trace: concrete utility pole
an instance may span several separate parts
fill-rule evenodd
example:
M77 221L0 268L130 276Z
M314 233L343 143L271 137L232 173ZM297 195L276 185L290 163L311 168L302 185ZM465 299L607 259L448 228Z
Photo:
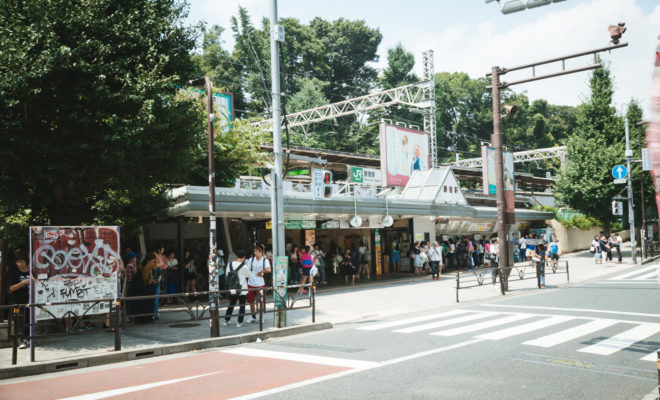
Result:
M508 234L508 221L505 213L505 209L514 210L514 204L505 204L503 177L503 159L502 148L503 142L501 129L500 90L507 87L519 84L595 69L601 67L596 54L627 46L628 42L619 44L617 39L614 45L542 61L509 68L492 67L492 71L486 75L492 78L492 84L486 88L492 90L493 106L493 133L491 139L495 153L496 190L498 235L500 254L499 267L506 268L511 267L509 254L510 244ZM566 60L588 55L594 55L594 63L584 67L566 70ZM500 77L506 73L530 68L533 76L511 82L500 82ZM561 62L562 70L560 71L544 75L536 75L536 67L543 65ZM503 293L507 290L508 270L503 270L501 277L501 289ZM509 201L514 200L511 196Z
M642 222L640 232L640 236L641 246L642 252L641 259L648 258L646 245L646 241L648 236L645 214L644 174L643 169L640 181L641 206ZM637 123L638 129L638 146L640 150L640 158L643 158L643 150L641 142L641 136L642 126L646 124L646 121L641 121Z
M627 118L625 120L625 137L626 145L625 156L627 165L628 173L627 191L628 195L628 208L631 240L632 252L632 262L636 264L636 242L634 214L633 194L632 183L632 177L631 162L633 153L630 148L629 131L629 122Z
M280 73L278 39L278 27L277 0L271 0L271 30L270 35L271 57L272 103L273 148L274 154L274 164L271 175L271 207L273 258L275 265L277 262L277 257L285 257L285 246L283 206L282 163L281 128L281 107L280 84ZM286 322L285 308L278 306L278 311L275 316L277 327L284 327Z

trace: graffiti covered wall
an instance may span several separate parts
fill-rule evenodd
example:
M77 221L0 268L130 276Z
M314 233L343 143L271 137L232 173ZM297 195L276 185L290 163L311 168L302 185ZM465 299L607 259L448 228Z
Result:
M31 287L34 303L47 303L114 298L118 295L118 276L120 268L119 235L119 228L114 226L106 227L46 227L39 226L30 228L31 259L30 264L32 280ZM54 318L60 318L70 313L82 315L93 303L81 304L59 305L35 309L37 321ZM102 314L108 312L109 303L101 303L93 306L86 314Z

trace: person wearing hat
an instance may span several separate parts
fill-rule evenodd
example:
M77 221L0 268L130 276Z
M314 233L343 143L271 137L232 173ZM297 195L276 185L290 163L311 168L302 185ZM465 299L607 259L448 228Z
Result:
M440 267L442 263L442 248L437 241L434 241L432 247L429 249L428 254L430 259L432 275L432 280L439 280L439 278L441 271Z

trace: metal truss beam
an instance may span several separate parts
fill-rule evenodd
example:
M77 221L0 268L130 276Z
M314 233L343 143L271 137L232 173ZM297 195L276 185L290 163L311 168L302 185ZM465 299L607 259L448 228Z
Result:
M423 110L424 124L424 132L428 133L430 141L429 145L430 149L431 168L435 168L437 165L437 146L436 123L435 88L433 50L428 50L423 53L423 77L424 81L433 83L426 88L425 88L423 93L425 101L431 101L431 106Z
M427 98L428 95L425 92L429 86L434 86L432 81L424 81L391 89L331 104L286 115L289 128L301 126L333 119L340 117L364 112L396 104L400 104L423 109L430 108L435 105L433 101ZM263 120L253 125L264 128L264 130L272 130L272 121L268 120ZM284 118L282 118L282 124L284 124Z
M566 153L566 146L558 146L560 147L545 148L533 150L518 152L513 152L514 163L521 163L539 160L565 157ZM482 158L471 158L460 160L450 164L462 167L482 167Z

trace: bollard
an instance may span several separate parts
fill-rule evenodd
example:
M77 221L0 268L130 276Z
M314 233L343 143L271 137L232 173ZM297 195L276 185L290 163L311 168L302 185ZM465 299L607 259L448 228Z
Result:
M120 332L121 326L121 305L122 303L120 299L115 300L115 310L114 339L114 345L115 351L121 351L121 330ZM112 306L112 303L109 304Z
M459 272L456 272L456 301L458 304L459 300Z
M567 281L570 281L569 274L569 265L568 261L564 261L566 262L566 267Z
M537 286L540 290L541 286L540 275L540 261L539 263L535 263L536 265L536 270L537 282Z
M16 332L18 328L17 322L17 318L20 310L16 305L12 310L13 310L11 317L10 324L10 330L13 324L12 343L12 365L17 365L17 353L18 347L17 338L17 334Z

